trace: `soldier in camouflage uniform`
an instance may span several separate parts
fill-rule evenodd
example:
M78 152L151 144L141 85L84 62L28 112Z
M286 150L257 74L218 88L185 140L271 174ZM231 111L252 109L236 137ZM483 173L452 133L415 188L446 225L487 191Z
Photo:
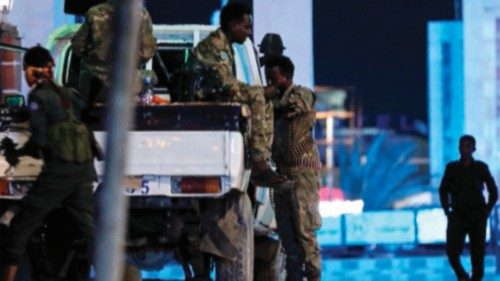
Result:
M320 280L321 266L320 250L316 237L316 231L321 225L321 219L318 208L319 202L319 171L321 167L317 148L312 133L315 122L315 96L312 91L304 87L293 84L294 65L288 57L280 56L267 60L266 65L266 76L269 84L276 86L278 90L274 101L275 115L275 127L273 150L273 157L279 172L292 180L295 185L290 189L275 189L274 195L275 210L279 236L281 240L287 256L286 262L287 280L302 280L304 276L310 281Z
M264 87L248 85L237 80L234 71L235 66L234 53L231 44L235 42L241 44L251 35L252 21L250 9L246 5L230 3L222 8L220 19L221 27L212 33L195 47L193 52L198 62L210 68L229 94L231 100L239 103L248 104L251 110L251 132L250 147L253 163L253 167L252 178L256 184L267 186L275 186L284 183L286 179L275 173L270 167L270 155L272 140L272 133L273 123L270 104L266 102Z
M96 102L106 102L106 96L105 89L109 87L110 65L110 48L113 40L112 31L112 17L115 11L114 2L117 0L109 0L106 2L95 6L89 9L85 16L85 21L72 39L72 48L75 55L81 58L81 66L78 84L79 91L87 97L90 105ZM141 13L139 53L137 55L141 66L153 57L156 50L156 42L153 32L152 22L149 14L145 8L142 8ZM140 83L136 83L136 92L140 92Z
M68 210L72 215L83 238L90 244L95 230L95 204L92 192L92 184L96 179L96 173L93 163L93 157L88 131L83 127L79 127L79 133L63 139L70 140L73 144L78 143L78 148L73 150L75 146L67 145L63 146L55 136L57 128L61 129L60 125L67 124L74 116L78 116L78 110L71 97L71 91L56 84L53 80L53 70L54 62L48 50L37 45L26 52L24 58L24 69L26 81L32 89L28 96L29 120L31 136L23 147L9 152L4 151L5 158L10 165L14 166L19 162L18 156L27 155L42 159L44 163L41 172L33 186L23 198L21 203L21 207L8 228L5 255L7 265L4 274L3 281L14 281L18 265L21 261L25 252L29 237L38 229L49 212L60 206ZM85 276L80 276L88 281L90 266ZM8 139L4 139L1 144L4 148ZM62 151L73 151L66 153Z

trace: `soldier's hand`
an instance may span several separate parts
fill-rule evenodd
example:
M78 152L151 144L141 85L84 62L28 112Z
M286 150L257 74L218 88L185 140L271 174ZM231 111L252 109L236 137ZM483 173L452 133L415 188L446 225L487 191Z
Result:
M15 150L16 146L16 145L12 139L8 137L4 137L0 142L0 146L2 150Z
M276 98L278 94L278 89L273 85L269 85L265 87L264 88L264 95L268 101L269 100Z
M286 181L285 181L278 186L273 190L280 191L287 191L293 189L295 185L295 181L287 178Z
M19 162L19 154L17 150L16 149L17 144L13 142L13 140L12 139L8 137L4 137L0 142L0 148L2 151L6 161L12 166L16 166Z
M8 162L10 166L15 167L20 162L18 152L17 154L17 150L12 150L8 151L6 150L4 154L6 161Z

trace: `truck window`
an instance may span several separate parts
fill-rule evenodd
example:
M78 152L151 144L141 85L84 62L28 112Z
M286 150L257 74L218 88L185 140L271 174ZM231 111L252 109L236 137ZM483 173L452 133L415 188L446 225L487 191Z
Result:
M75 56L70 46L68 52L63 52L64 55L63 60L62 80L61 82L63 86L68 87L78 88L78 83L80 68L80 59Z
M191 46L190 44L171 44L159 43L157 50L159 57L155 56L152 64L152 68L158 78L158 82L155 86L155 92L162 94L168 92L167 88L170 77L179 70L186 60ZM165 69L162 69L164 65Z

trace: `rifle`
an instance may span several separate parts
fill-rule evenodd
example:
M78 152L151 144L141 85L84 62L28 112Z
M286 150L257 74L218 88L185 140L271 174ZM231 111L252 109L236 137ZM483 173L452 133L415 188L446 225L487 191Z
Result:
M14 167L15 166L19 163L19 154L17 148L16 150L17 145L12 139L8 137L4 137L0 142L0 150L2 154L10 165Z

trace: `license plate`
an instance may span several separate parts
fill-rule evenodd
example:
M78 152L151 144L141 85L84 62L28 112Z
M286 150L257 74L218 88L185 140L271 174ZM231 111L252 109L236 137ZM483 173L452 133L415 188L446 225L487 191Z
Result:
M155 177L147 176L128 176L123 179L123 186L127 195L149 195L150 193L150 187L152 184L154 187L156 182L157 184L157 180Z

